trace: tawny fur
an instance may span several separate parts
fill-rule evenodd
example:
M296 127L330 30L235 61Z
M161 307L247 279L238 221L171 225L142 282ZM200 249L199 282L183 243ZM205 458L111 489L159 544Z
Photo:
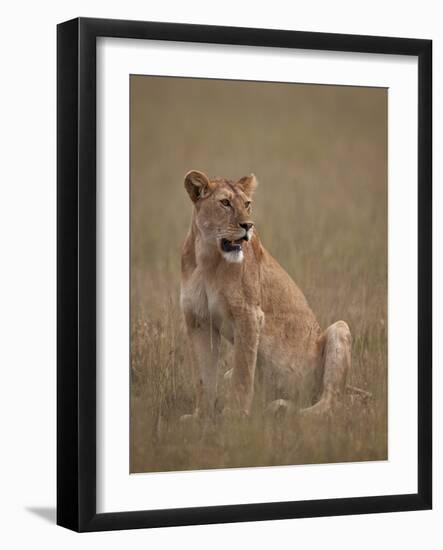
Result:
M185 187L194 205L191 225L183 246L182 257L181 303L188 334L197 384L197 398L195 415L213 414L217 395L217 365L221 335L234 345L233 363L230 379L230 393L226 409L248 415L252 405L257 363L262 367L263 382L279 407L284 403L295 402L308 413L327 413L344 392L351 359L351 337L347 324L340 320L322 332L316 319L303 294L293 280L263 246L251 219L251 200L257 185L255 175L247 176L235 182L222 178L209 179L203 172L191 171L185 176ZM241 252L227 252L223 248L223 239L235 244L241 238Z

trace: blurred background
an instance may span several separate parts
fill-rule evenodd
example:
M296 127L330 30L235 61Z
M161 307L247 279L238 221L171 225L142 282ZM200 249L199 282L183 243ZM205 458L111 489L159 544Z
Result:
M366 460L387 459L387 89L371 88L138 76L131 76L131 472ZM180 249L190 223L192 205L183 187L184 174L195 168L210 175L237 179L254 171L260 183L253 206L255 222L263 244L302 288L323 329L340 318L347 321L353 334L353 367L350 382L372 393L372 398L365 402L350 396L334 425L312 426L297 420L288 425L263 419L258 409L249 426L233 426L212 441L203 441L176 428L179 415L192 412L194 396L193 384L179 304ZM220 375L232 365L229 347L225 346L220 363Z

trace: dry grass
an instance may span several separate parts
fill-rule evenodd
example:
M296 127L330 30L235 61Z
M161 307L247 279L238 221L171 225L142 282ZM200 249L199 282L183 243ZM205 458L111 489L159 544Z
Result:
M131 77L131 472L371 460L387 458L387 100L386 90L358 88L232 82L142 77ZM261 182L254 206L254 216L263 244L301 286L322 327L342 318L349 323L353 336L353 367L349 382L374 394L369 403L348 396L334 422L293 418L272 420L264 417L259 387L252 416L247 422L229 421L219 425L216 432L201 436L199 430L184 430L177 419L193 410L194 392L189 353L179 306L180 248L190 221L191 205L182 185L184 173L193 167L214 175L237 177L254 171ZM232 366L229 345L224 343L218 375Z

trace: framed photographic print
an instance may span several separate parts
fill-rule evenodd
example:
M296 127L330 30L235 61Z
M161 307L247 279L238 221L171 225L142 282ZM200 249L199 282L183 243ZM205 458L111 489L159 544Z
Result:
M430 509L432 505L432 313L432 195L431 168L432 42L425 40L82 18L58 25L58 490L57 523L72 530L89 531Z

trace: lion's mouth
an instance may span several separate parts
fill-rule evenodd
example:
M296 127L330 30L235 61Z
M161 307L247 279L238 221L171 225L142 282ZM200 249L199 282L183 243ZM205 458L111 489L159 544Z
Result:
M244 241L250 240L246 233L242 238L235 240L231 241L227 239L222 239L221 242L221 249L225 252L240 252L242 249L243 240Z

